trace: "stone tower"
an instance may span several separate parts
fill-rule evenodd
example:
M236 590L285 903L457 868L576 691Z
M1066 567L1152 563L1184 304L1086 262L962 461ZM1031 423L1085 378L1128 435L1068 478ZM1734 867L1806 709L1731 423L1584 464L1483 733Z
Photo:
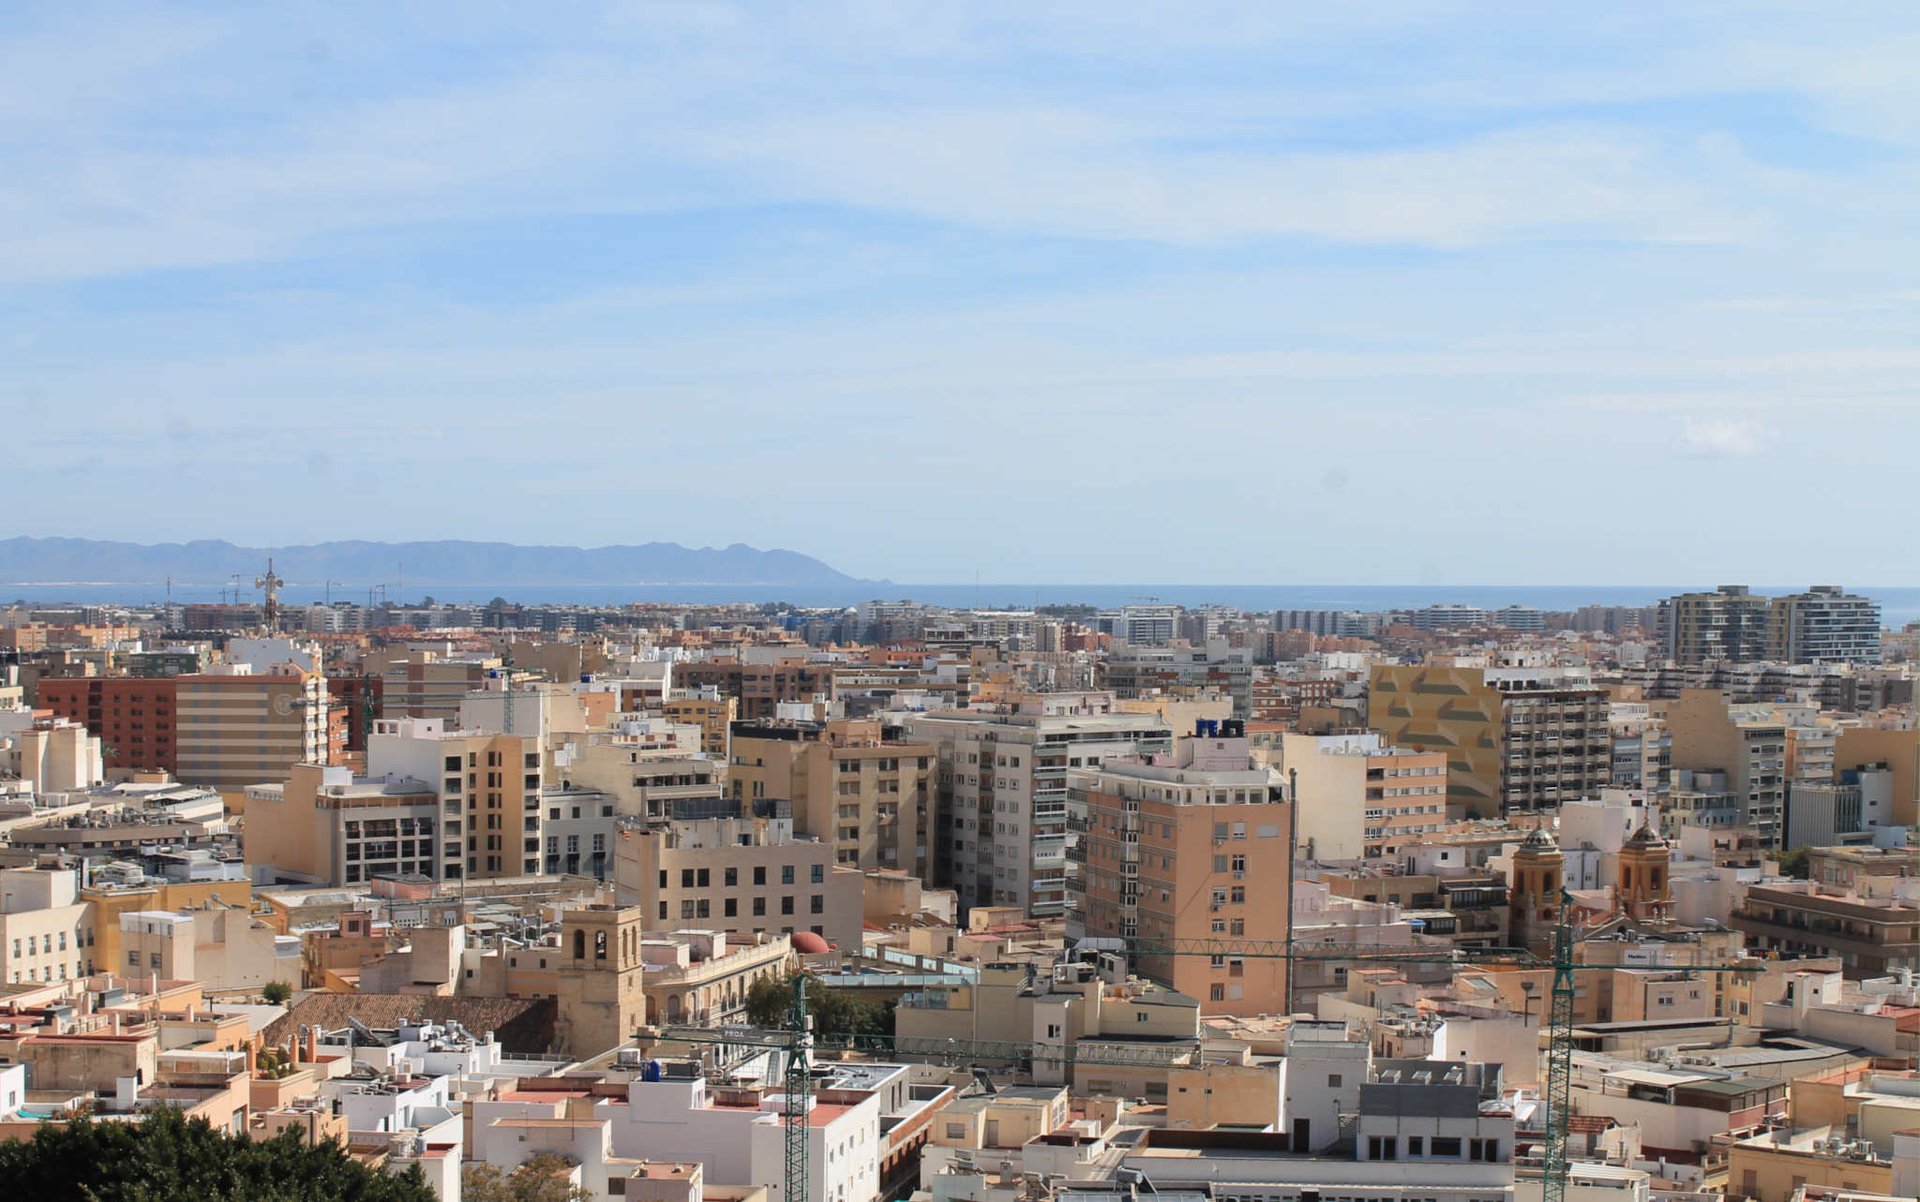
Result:
M642 984L642 908L598 904L563 912L561 924L560 964L557 976L558 1014L556 1028L558 1051L570 1056L587 1057L602 1053L630 1039L645 1019L645 1000Z
M1619 878L1616 893L1617 903L1621 913L1636 920L1664 919L1670 916L1672 905L1669 874L1670 850L1668 843L1648 826L1644 825L1623 844L1618 859Z
M1551 955L1564 880L1564 856L1545 829L1535 828L1515 851L1512 858L1512 879L1509 884L1510 933L1513 944Z

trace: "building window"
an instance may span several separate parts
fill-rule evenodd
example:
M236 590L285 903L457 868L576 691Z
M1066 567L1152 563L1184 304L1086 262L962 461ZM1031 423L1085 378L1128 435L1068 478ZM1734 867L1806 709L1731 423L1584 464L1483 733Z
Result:
M796 874L794 865L781 865L781 884L786 885L791 885L795 883Z

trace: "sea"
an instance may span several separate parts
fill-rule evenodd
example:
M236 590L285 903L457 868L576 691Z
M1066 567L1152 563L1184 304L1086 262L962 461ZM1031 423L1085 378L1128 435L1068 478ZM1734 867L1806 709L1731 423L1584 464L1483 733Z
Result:
M1585 605L1646 606L1678 593L1711 589L1711 585L1637 586L1592 585L1082 584L935 583L907 584L883 581L852 581L805 585L701 583L640 585L410 586L404 598L389 591L386 600L418 604L429 598L441 603L482 604L498 596L517 603L596 606L649 602L700 604L785 602L800 607L845 607L871 600L907 600L950 608L1028 609L1038 605L1088 605L1105 608L1131 603L1169 603L1191 608L1219 605L1238 610L1313 609L1376 611L1413 609L1445 602L1493 609L1515 604L1550 611L1571 611ZM0 583L0 604L154 604L169 598L178 603L217 602L233 594L216 584L175 584L159 583ZM1920 587L1855 587L1848 589L1879 601L1885 625L1896 629L1920 620ZM281 593L283 605L303 605L326 600L372 601L366 588L324 588L289 585ZM1804 586L1753 586L1753 592L1769 596L1800 591ZM259 593L248 587L240 592L241 600L256 600Z

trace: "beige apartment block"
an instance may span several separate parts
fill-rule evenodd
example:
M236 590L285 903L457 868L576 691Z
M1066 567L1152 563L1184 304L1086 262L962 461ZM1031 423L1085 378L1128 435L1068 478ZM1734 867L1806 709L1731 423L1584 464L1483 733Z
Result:
M1858 770L1878 766L1886 766L1893 774L1891 823L1911 827L1920 825L1920 729L1908 727L1891 729L1856 727L1839 730L1835 743L1834 762L1836 771Z
M863 874L834 864L831 844L794 835L789 819L763 818L721 818L627 826L615 838L614 878L620 903L639 906L654 929L683 926L719 929L741 937L810 932L845 948L859 947L863 928Z
M443 879L484 879L538 874L542 865L544 758L537 734L499 734L449 728L438 719L402 719L378 721L368 741L368 771L382 777L422 781L435 788L441 801L441 858Z
M1365 860L1397 855L1403 845L1447 826L1447 755L1440 751L1417 751L1389 746L1376 734L1320 735L1281 734L1278 767L1294 787L1301 856L1322 861Z
M449 660L431 650L417 650L369 663L369 670L382 677L381 711L384 718L436 718L452 724L457 722L467 694L482 687L488 670L499 667L499 659Z
M900 869L930 881L932 793L938 749L932 743L888 740L878 719L838 720L824 722L769 721L734 724L729 772L731 795L741 803L790 800L796 831L832 844L837 865L865 870Z
M131 977L156 974L163 980L197 981L209 993L256 991L273 981L297 986L301 975L301 945L298 937L280 935L267 923L240 910L206 909L193 912L133 911L119 915L121 958L110 970Z
M12 985L61 981L88 975L99 967L110 967L96 960L94 923L90 906L78 896L78 872L50 865L0 870L0 980Z
M255 786L247 791L246 853L253 876L263 882L288 880L314 884L356 885L382 875L418 875L439 881L449 863L458 868L458 854L444 855L438 833L442 803L434 788L423 781L403 778L360 778L344 768L304 764L294 766L285 784Z
M661 716L674 723L697 725L701 730L701 750L708 756L724 762L729 754L729 733L732 722L739 717L739 701L733 697L695 698L669 699L660 705Z
M1787 727L1772 705L1730 705L1718 690L1684 688L1668 707L1672 765L1676 771L1724 773L1740 825L1753 828L1767 847L1777 847L1783 831L1786 800Z
M79 890L79 898L92 907L94 945L88 952L102 969L123 963L120 941L120 915L143 910L174 911L219 906L248 914L253 908L252 885L245 880L194 881L176 882L145 878L136 884L124 884L97 873Z
M176 776L183 782L238 794L254 783L285 781L296 763L327 763L329 694L324 674L289 671L255 675L247 673L185 675L175 679Z
M1080 834L1073 851L1075 903L1069 915L1069 936L1137 938L1150 943L1228 939L1285 940L1291 901L1288 892L1292 813L1278 771L1257 766L1237 723L1228 721L1225 736L1177 739L1173 751L1145 761L1111 760L1099 767L1069 772L1069 795ZM1249 1015L1287 1011L1287 960L1236 955L1165 955L1146 952L1134 960L1138 972L1200 1000L1205 1013Z
M1727 1195L1762 1202L1794 1202L1804 1187L1885 1194L1892 1188L1893 1168L1891 1157L1875 1150L1871 1142L1849 1139L1844 1128L1819 1127L1794 1130L1778 1130L1733 1142L1727 1153Z

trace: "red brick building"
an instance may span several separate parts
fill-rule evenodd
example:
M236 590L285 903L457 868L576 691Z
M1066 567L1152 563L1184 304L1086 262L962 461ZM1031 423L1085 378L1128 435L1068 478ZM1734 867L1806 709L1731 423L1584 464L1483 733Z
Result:
M81 725L102 740L106 771L163 770L172 774L177 771L176 678L71 678L49 677L39 681L37 705Z

